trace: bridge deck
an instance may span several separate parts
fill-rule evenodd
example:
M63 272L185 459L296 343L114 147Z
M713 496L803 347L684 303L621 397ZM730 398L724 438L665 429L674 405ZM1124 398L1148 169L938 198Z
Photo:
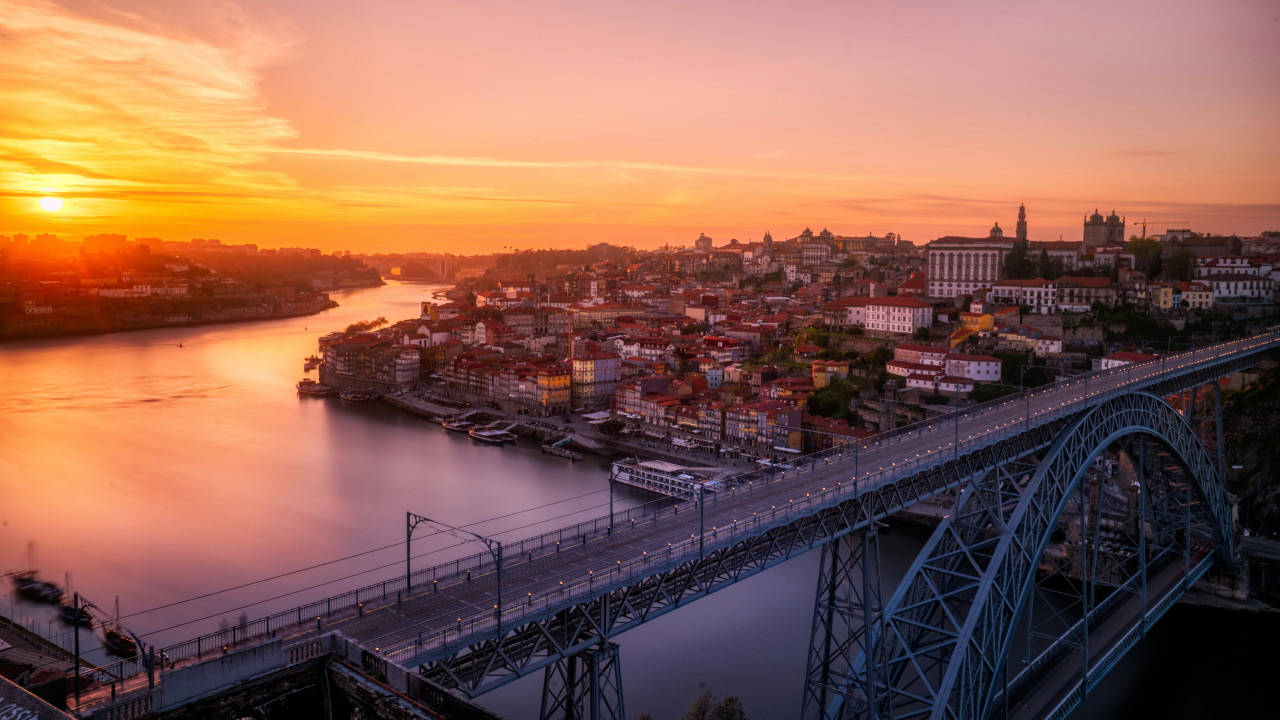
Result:
M1024 396L980 405L955 417L908 427L895 435L838 448L802 461L800 467L765 481L756 480L706 498L701 515L695 502L637 517L613 521L619 526L607 531L607 520L590 529L515 555L504 549L502 570L502 628L510 628L699 557L701 540L708 552L884 486L964 454L1012 438L1036 426L1070 416L1121 392L1135 391L1161 381L1250 356L1280 343L1280 332L1179 354L1159 361L1105 371L1040 388ZM300 641L334 630L397 661L414 662L496 633L497 575L495 564L480 558L469 572L442 574L439 567L430 572L435 581L419 584L417 572L411 592L398 591L395 582L385 596L330 613L316 611L317 604L279 615L260 632ZM199 653L190 643L165 649L164 656L171 662Z

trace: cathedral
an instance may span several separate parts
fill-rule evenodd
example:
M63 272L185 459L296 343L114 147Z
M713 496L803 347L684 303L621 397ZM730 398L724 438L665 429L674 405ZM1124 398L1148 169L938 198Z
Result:
M1085 247L1096 247L1107 244L1124 244L1126 239L1125 234L1125 220L1115 214L1114 210L1105 219L1095 208L1095 213L1084 220L1084 228L1083 241Z

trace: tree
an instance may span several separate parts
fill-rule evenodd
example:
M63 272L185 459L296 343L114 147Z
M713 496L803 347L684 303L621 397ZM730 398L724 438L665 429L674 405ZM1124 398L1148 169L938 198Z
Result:
M698 695L684 716L684 720L748 720L742 703L737 697L731 696L725 698L718 703L708 688Z
M928 340L930 337L930 329L927 327L919 327L915 332L913 336L915 340Z
M714 706L715 699L710 689L706 689L696 697L684 717L684 720L709 720L709 716Z
M1131 238L1126 247L1127 251L1133 254L1135 258L1135 269L1145 274L1150 278L1159 273L1161 260L1161 245L1158 239L1152 238Z
M607 435L614 436L618 434L624 429L625 425L622 421L611 418L600 423L597 427L600 433Z
M807 404L808 410L811 414L833 419L837 419L847 416L850 412L849 405L854 396L856 389L850 382L836 378L831 380L830 384L814 392L809 398Z
M883 365L893 358L893 353L886 347L882 345L875 348L865 356L869 364L876 366Z
M710 720L747 720L745 709L741 701L736 696L730 696L723 699L714 709L710 715Z
M1025 240L1015 240L1012 249L1006 257L1003 272L1004 278L1019 279L1031 279L1037 270L1036 264L1029 256L1029 242Z
M1185 249L1178 249L1172 253L1165 268L1165 275L1172 281L1191 281L1194 277L1197 263L1195 253Z
M360 321L351 324L345 329L344 334L351 335L362 332L367 332L378 328L387 325L389 321L384 316L380 316L374 320L368 321Z

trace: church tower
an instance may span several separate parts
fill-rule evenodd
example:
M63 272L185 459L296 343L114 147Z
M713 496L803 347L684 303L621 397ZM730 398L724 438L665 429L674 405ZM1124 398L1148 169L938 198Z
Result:
M1025 208L1024 204L1020 204L1016 229L1016 239L1021 240L1027 240L1027 228Z

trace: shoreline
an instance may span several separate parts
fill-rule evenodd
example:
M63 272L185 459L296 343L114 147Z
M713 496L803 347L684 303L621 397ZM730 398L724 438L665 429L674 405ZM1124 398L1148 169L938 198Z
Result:
M282 313L245 317L187 321L178 323L160 323L124 328L100 330L66 331L47 333L12 335L0 335L0 342L40 340L117 334L138 331L173 328L193 327L286 319L314 315L341 306L337 301L330 300L318 308L300 312Z

